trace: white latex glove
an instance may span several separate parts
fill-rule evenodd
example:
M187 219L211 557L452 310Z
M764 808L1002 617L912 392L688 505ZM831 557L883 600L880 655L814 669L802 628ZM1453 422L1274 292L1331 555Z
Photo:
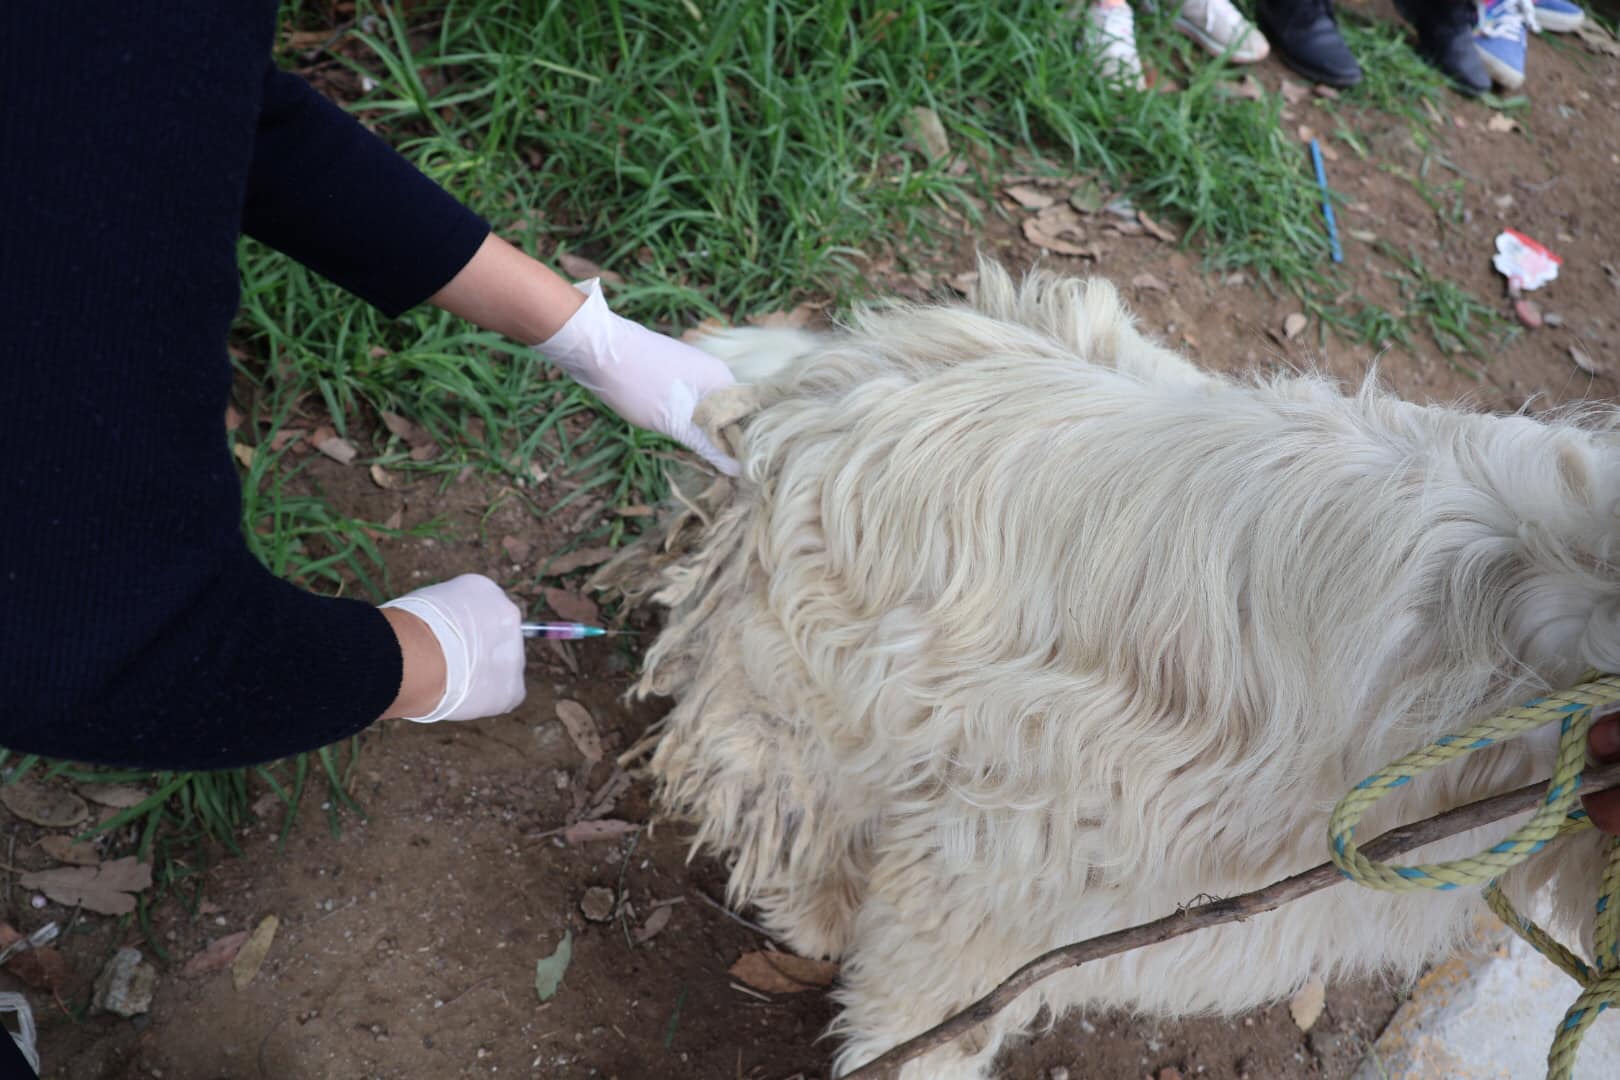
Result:
M520 611L495 582L481 575L464 574L445 582L426 587L380 605L402 609L422 619L432 631L444 655L446 667L446 692L437 707L425 716L405 718L419 723L480 718L508 713L523 701L526 691L524 676L525 653Z
M720 451L693 422L693 412L700 399L713 390L734 384L734 378L724 363L706 353L611 313L596 278L575 286L588 297L585 302L553 336L533 346L630 423L666 435L698 453L723 473L736 476L738 463Z

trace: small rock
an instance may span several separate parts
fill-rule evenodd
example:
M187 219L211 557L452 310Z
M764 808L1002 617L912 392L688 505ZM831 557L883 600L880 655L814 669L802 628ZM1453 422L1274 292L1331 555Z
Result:
M1070 1072L1066 1067L1060 1066L1055 1066L1048 1072L1048 1080L1070 1080Z
M1590 356L1581 349L1575 346L1569 346L1569 352L1572 362L1582 371L1589 375L1603 374L1603 369L1593 362Z
M140 950L130 947L119 948L95 980L91 1011L104 1011L128 1018L144 1014L149 1010L157 981L157 969L144 961Z
M1543 320L1539 306L1534 301L1522 298L1515 301L1513 306L1516 315L1521 323L1528 328L1535 329L1540 328L1543 324Z
M596 922L606 922L611 918L616 904L616 898L613 890L603 887L592 887L586 891L580 903L580 909L588 920Z
M1563 325L1564 319L1562 315L1555 312L1545 312L1542 317L1544 325L1550 327L1558 327Z

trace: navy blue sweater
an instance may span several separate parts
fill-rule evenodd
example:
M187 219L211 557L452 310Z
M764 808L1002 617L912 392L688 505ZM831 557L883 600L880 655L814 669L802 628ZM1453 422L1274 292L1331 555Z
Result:
M0 19L0 747L76 760L158 768L217 768L269 760L345 738L378 717L399 691L402 657L388 624L367 602L313 596L273 577L252 558L240 533L240 487L222 425L232 374L225 342L240 297L235 248L241 232L269 243L393 316L428 298L467 264L488 226L310 87L270 62L276 20L274 0L171 0L163 4L4 0Z

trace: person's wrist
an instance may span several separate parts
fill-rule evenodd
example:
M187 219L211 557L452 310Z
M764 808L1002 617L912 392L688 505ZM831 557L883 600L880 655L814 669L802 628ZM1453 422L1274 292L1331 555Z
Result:
M437 708L446 693L447 671L445 659L439 642L428 624L415 614L397 607L387 607L380 610L395 634L402 654L402 678L399 693L384 714L384 718L416 717L429 715Z

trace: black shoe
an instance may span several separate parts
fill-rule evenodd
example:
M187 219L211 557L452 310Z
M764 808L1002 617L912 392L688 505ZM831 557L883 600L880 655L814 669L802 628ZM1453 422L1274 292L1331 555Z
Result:
M1477 96L1491 89L1492 81L1475 45L1473 33L1477 16L1476 9L1471 0L1461 3L1450 0L1395 0L1395 8L1418 30L1418 54L1448 77L1459 92L1469 96Z
M1314 82L1344 88L1356 85L1362 78L1361 69L1342 38L1333 16L1330 0L1257 0L1255 7L1256 23L1268 39L1285 65Z

